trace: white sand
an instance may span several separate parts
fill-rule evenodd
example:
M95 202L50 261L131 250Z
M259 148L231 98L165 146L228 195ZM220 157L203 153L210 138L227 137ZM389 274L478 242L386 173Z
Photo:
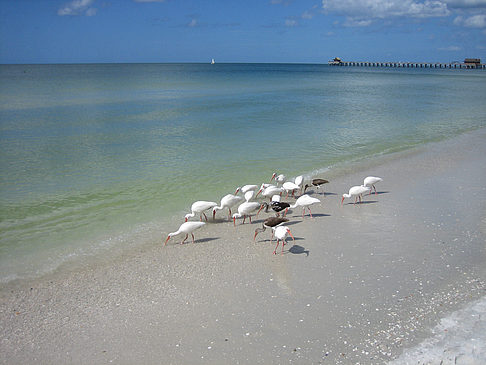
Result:
M0 288L0 362L11 364L112 363L123 364L316 364L320 363L369 364L386 363L434 336L434 327L462 306L486 296L486 130L479 130L450 140L351 167L341 176L319 176L332 181L324 187L326 194L313 192L323 203L312 208L314 218L302 218L300 209L291 213L289 225L296 240L294 246L290 240L284 255L273 256L268 231L259 235L255 243L252 239L256 224L234 227L228 222L211 223L196 233L196 244L178 245L174 239L163 249L161 238L178 227L162 232L160 242L104 265L89 266L74 272L60 272L30 283L11 283ZM341 194L368 175L382 176L385 180L377 186L379 194L365 197L362 205L340 204Z

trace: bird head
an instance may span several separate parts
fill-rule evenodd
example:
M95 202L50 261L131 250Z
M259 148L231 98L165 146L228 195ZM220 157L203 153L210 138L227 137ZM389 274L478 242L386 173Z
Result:
M241 189L241 187L237 187L235 192L234 195L238 194L238 193Z

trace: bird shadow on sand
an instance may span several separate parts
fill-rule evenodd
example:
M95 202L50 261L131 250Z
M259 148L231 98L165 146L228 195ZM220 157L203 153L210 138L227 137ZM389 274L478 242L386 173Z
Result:
M322 217L327 217L331 216L330 214L318 213L314 213L313 212L312 217L307 213L306 215L305 213L304 219L308 218L310 219ZM296 218L301 218L302 220L302 216L301 214L299 215L294 215L291 217ZM286 225L288 224L287 222Z
M352 203L354 202L349 202L345 204L342 205L353 205L358 206L362 205L378 203L378 201L376 200L367 200L369 201L363 200L362 202Z
M203 238L195 240L195 244L199 243L203 243L212 241L217 240L220 238L218 237L210 237L206 238Z
M303 247L299 245L294 245L288 249L287 253L298 254L304 254L308 257L310 252L311 251L307 250Z
M377 191L378 192L372 194L378 195L391 193L388 191Z
M259 243L259 242L263 243L268 242L275 243L276 245L276 239L274 236L273 239L267 238L265 240L265 238L258 240L258 238L255 242ZM304 239L304 238L294 237L295 241L305 240ZM294 241L290 239L289 239L286 244L287 245Z

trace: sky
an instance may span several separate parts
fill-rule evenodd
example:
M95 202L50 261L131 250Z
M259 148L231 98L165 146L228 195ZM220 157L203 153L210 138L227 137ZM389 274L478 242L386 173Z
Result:
M444 62L462 61L466 58L480 58L486 64L486 0L205 0L0 0L0 63L124 63L209 62L213 57L217 63L231 62L326 63L335 56L347 61Z

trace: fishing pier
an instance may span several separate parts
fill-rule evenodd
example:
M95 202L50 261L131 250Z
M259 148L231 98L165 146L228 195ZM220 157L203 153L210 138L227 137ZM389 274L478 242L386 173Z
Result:
M486 69L486 64L482 64L480 59L465 59L464 62L438 63L410 62L365 62L343 61L340 58L336 57L333 61L329 61L329 65L334 66L347 66L370 67L379 67L402 68L431 68L454 69Z

